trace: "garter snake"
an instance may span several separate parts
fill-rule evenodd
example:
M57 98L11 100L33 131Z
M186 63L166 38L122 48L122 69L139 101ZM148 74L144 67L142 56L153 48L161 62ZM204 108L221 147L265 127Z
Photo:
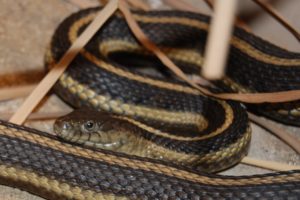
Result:
M130 32L121 16L115 14L82 51L56 85L55 90L60 97L75 107L87 107L123 116L119 119L133 124L143 131L141 137L173 153L196 155L207 153L216 162L215 166L208 161L202 163L202 168L208 171L216 171L227 167L226 159L236 162L245 154L249 142L243 142L239 150L235 147L231 157L223 156L230 146L250 134L246 112L239 103L208 98L179 80L174 80L170 74L163 74L164 78L145 74L123 66L160 63L139 45ZM89 147L83 147L63 141L54 136L29 128L0 121L0 180L3 184L16 186L49 199L220 199L297 199L300 195L300 171L281 172L272 174L236 177L212 175L168 162L145 158ZM201 36L205 38L208 18L202 15L183 12L165 11L144 13L138 11L134 14L144 31L188 74L196 71L201 63L202 44L196 42ZM61 24L54 35L47 56L47 64L50 69L93 18L98 9L89 9L70 16ZM239 29L241 38L248 34ZM133 60L127 57L133 54L137 58ZM220 156L211 156L219 151ZM291 59L281 59L286 63ZM272 52L276 55L280 50ZM183 130L189 130L184 135Z
M245 176L239 177L212 175L190 170L161 161L142 158L99 149L84 148L66 143L59 140L55 137L40 131L0 121L0 180L1 184L17 187L49 199L136 199L298 199L300 195L300 171L290 171L263 175Z
M231 101L225 101L209 98L184 83L169 76L157 77L136 70L139 66L159 64L149 53L142 49L131 34L124 20L121 16L116 15L98 32L81 52L61 78L55 88L56 93L63 99L74 107L83 107L111 113L128 118L122 119L135 126L135 130L143 130L135 132L136 137L122 145L119 151L128 153L128 149L135 145L135 150L130 150L136 155L154 158L162 158L173 162L191 166L209 172L220 171L239 162L247 152L250 139L250 130L247 116L245 111L239 103ZM63 22L54 35L47 57L49 65L58 60L63 53L95 16L97 10L89 10L72 16ZM183 63L187 70L196 70L197 66L192 61L199 62L200 52L194 49L200 45L193 42L194 48L185 45L191 45L191 41L184 41L180 44L180 39L186 40L183 35L172 34L174 38L168 35L162 38L162 31L168 31L167 25L157 27L148 22L141 26L146 30L155 31L154 37L160 35L160 38L150 38L154 41L165 43L163 49L167 48L169 56L178 60ZM101 140L101 136L95 139L96 131L88 135L80 131L74 134L72 129L70 134L65 134L63 138L83 143L81 138L90 138L94 140ZM76 114L81 117L97 115L94 113ZM118 133L107 133L113 135L126 135L123 130ZM115 117L110 120L118 128ZM107 134L102 134L102 140L107 140ZM174 28L174 24L170 23L170 29ZM193 33L195 31L191 30L185 34ZM149 147L143 150L145 145ZM149 15L139 15L144 17ZM73 121L71 125L77 123ZM119 143L118 138L115 142Z

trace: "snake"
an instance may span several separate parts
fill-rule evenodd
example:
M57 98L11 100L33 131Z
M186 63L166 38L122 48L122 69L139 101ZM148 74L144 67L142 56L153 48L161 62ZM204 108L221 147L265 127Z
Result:
M54 92L69 104L80 109L57 121L53 128L60 134L53 135L27 127L0 121L0 180L1 184L19 188L49 199L208 199L298 199L300 195L300 170L246 176L225 176L210 173L225 169L238 163L247 152L251 136L247 114L244 105L238 102L221 100L208 97L177 78L170 72L162 69L162 64L138 43L132 34L121 14L117 13L110 18L73 61L54 87ZM182 11L133 11L133 15L147 36L159 46L186 73L198 72L202 62L203 42L206 38L209 20L208 16ZM91 8L73 14L63 21L56 30L46 54L46 66L52 68L68 48L95 17L100 8ZM274 51L269 49L272 45L241 29L236 27L234 48L239 52L238 57L247 59L251 64L251 58L262 55L265 63L270 57L289 62L291 59L278 58L283 51L287 55L297 55L274 47ZM143 70L155 66L155 73ZM142 148L146 143L151 145L147 150ZM116 140L116 134L122 137ZM134 141L133 145L127 142Z

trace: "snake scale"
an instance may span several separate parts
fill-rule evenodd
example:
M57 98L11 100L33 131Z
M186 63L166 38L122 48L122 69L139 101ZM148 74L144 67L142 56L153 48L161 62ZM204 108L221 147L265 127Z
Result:
M0 120L0 183L20 188L49 199L202 199L298 199L300 195L300 171L291 171L260 175L234 177L215 175L199 171L204 170L210 172L219 171L236 163L246 154L250 138L249 122L244 107L237 102L219 100L207 97L172 76L170 72L161 71L161 65L158 60L142 48L130 32L121 14L115 14L104 26L81 52L55 86L55 92L63 99L74 107L82 107L86 110L74 116L85 117L85 112L92 117L96 115L103 116L95 111L110 112L108 125L100 127L110 130L112 126L127 127L128 124L134 125L137 136L155 146L161 156L163 152L169 152L163 156L164 160L159 160L132 155L75 144L84 136L72 136L69 142L43 132L6 122ZM148 12L134 11L134 16L150 39L154 42L187 73L198 72L202 61L203 45L206 38L209 18L203 15L176 11L154 11ZM298 63L299 55L276 47L240 29L236 29L233 44L233 62L239 58L240 67L247 63L268 68L275 64L266 61L282 62L293 65ZM71 44L95 16L99 8L94 8L81 11L68 17L57 29L46 55L46 63L49 68L55 64ZM173 159L173 155L178 159L183 155L196 156L197 165L192 168L180 165ZM148 74L135 69L156 64L159 75ZM230 85L231 89L240 88L238 79L226 78L222 86ZM63 124L56 129L69 129ZM186 159L182 163L189 163ZM87 128L92 127L85 123ZM257 59L262 55L263 59Z

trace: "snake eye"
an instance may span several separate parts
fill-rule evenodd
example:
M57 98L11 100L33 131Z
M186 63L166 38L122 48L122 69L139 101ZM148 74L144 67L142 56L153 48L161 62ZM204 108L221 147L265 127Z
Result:
M93 130L95 127L95 123L92 121L88 121L84 123L84 128L89 131Z

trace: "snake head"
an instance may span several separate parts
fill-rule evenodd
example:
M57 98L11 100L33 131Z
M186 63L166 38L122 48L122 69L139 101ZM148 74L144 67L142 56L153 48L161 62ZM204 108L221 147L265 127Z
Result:
M54 131L57 135L59 137L65 140L73 143L82 144L86 146L90 146L105 149L111 150L115 150L124 144L124 140L120 137L120 132L118 132L118 125L121 122L108 113L91 110L76 110L65 116L59 118L55 121L54 126Z

